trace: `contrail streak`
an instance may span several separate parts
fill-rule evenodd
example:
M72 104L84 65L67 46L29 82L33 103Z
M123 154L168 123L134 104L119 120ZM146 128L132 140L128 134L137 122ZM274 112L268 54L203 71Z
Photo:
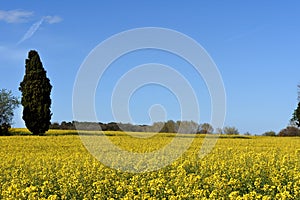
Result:
M21 40L17 43L17 45L28 39L33 36L33 35L39 28L44 21L45 20L44 17L42 18L37 22L32 25L24 35Z

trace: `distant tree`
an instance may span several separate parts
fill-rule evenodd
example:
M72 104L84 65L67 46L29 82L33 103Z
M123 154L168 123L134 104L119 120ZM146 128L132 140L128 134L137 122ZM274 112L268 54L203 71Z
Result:
M286 127L288 128L283 129L279 132L278 136L300 136L300 130L298 128L291 126Z
M173 120L170 120L166 122L160 131L160 132L167 133L176 133L178 130L176 124Z
M217 134L223 134L223 129L221 128L217 128L216 131Z
M54 122L50 124L49 129L60 129L60 126L58 122Z
M63 121L61 124L61 129L74 130L91 130L95 131L99 130L103 130L101 124L94 122L77 122L79 121L67 122ZM110 123L111 128L116 126L118 129L118 125L117 124L113 122L114 123ZM112 130L107 128L106 130L108 131ZM107 126L108 128L108 125Z
M107 130L112 131L121 131L120 127L119 126L116 122L111 122L107 124Z
M276 133L273 131L268 131L264 133L263 132L263 136L276 136Z
M239 135L239 132L237 128L233 127L232 127L226 126L228 127L224 127L223 130L224 134L229 135Z
M67 130L75 130L75 127L73 122L70 122L62 121L60 127L60 129Z
M295 126L300 127L300 85L298 85L298 105L296 109L295 109L293 113L292 118L290 121L291 121L291 125L297 125Z
M20 103L17 97L13 96L12 92L10 90L2 89L0 91L0 135L4 135L8 134L8 129L10 128L13 116L14 116L14 109L19 106Z
M142 132L144 130L142 126L140 125L134 125L130 123L123 123L125 124L121 123L118 123L119 128L123 131L132 132Z
M251 136L251 133L249 132L244 133L245 136Z
M99 122L98 124L100 125L102 131L107 131L107 124Z
M199 129L198 133L201 134L209 134L213 133L214 130L212 126L208 123L204 123L200 125L199 128Z
M147 132L161 132L161 131L165 124L164 122L155 122L145 130L147 130Z
M199 124L193 121L177 121L176 124L178 128L178 132L181 133L193 134L197 133L199 125Z
M49 80L46 75L46 72L41 61L37 51L31 50L28 54L28 59L26 59L25 74L23 80L20 84L19 90L22 92L22 96L21 103L23 106L23 119L27 128L35 135L43 135L49 128L51 117L51 113L50 109L51 105L51 100L50 96L52 87Z

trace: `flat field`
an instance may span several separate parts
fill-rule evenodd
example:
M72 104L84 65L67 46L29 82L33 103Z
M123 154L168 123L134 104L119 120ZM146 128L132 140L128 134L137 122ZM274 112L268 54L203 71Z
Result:
M72 135L72 131L51 131L44 136L14 136L0 137L0 199L300 199L300 138L258 137L220 137L210 154L200 159L198 154L205 136L196 136L192 143L190 148L171 164L156 171L143 173L130 173L109 168L97 160L87 151L78 135ZM135 138L119 132L107 132L108 137L112 142L129 151L141 153L154 151L170 143L174 135L170 134L159 134L149 138ZM189 137L182 135L181 140L183 141Z

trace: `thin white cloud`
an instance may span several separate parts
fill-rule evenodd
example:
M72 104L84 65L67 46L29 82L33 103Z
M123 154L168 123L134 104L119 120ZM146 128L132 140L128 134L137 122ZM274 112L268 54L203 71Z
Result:
M28 21L31 16L33 16L33 12L29 11L19 10L10 10L6 11L4 10L0 10L0 21L3 21L7 23L23 23Z
M32 25L28 30L17 44L19 44L33 36L34 33L39 29L41 25L45 22L49 24L51 24L58 23L62 21L62 18L58 16L45 16L43 17L37 22Z
M45 16L44 18L47 23L51 24L58 23L62 21L62 18L58 16Z

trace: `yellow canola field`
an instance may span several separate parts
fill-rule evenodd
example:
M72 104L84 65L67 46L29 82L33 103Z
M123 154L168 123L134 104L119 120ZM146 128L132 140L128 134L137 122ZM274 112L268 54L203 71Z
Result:
M102 164L90 154L83 145L79 136L71 135L51 136L16 136L0 137L0 199L142 199L271 199L300 199L300 138L257 137L241 138L220 138L212 152L201 160L197 155L203 141L203 136L195 138L190 148L178 159L170 165L157 171L144 173L131 173L114 170ZM173 139L169 134L161 134L147 139L143 138L133 138L123 133L110 132L109 139L127 150L146 152L161 148Z

